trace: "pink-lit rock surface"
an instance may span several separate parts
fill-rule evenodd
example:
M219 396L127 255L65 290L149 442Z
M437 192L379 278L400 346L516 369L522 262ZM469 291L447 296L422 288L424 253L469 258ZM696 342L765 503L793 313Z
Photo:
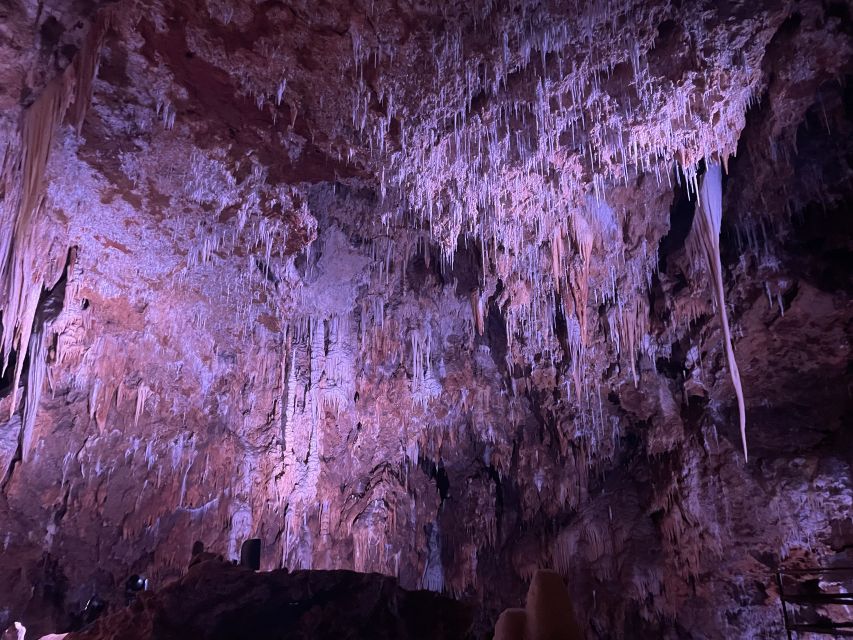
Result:
M844 564L853 539L850 443L853 309L851 10L848 2L507 1L493 2L166 0L149 1L13 0L0 9L0 302L4 371L0 393L0 629L21 619L34 634L63 631L93 593L118 605L127 575L142 572L156 588L182 576L193 540L232 559L249 536L264 541L263 569L344 569L395 576L403 588L440 591L473 605L478 635L493 629L500 611L520 604L537 567L561 573L588 638L767 638L781 635L781 614L773 574L780 567ZM749 462L743 460L737 408L707 261L696 249L695 196L707 164L724 165L720 254L726 305L744 392Z

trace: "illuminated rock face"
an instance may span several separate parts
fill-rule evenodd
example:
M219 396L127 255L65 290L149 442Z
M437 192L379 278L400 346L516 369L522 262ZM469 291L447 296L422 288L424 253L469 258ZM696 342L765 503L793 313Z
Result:
M580 2L570 10L546 3L272 2L39 3L17 0L1 14L0 92L0 301L4 371L0 401L0 628L21 619L33 633L62 630L93 593L119 603L126 576L143 572L155 586L181 575L193 540L232 558L248 536L264 540L263 568L339 568L398 575L402 587L440 590L478 604L478 630L492 629L500 612L520 602L537 567L562 573L588 637L760 637L780 633L773 572L779 565L838 563L853 540L849 446L851 287L851 25L844 3ZM722 165L722 228L717 248L693 217L706 166ZM724 298L744 399L749 463L744 465L737 400L716 301ZM722 292L717 287L710 246L719 252Z

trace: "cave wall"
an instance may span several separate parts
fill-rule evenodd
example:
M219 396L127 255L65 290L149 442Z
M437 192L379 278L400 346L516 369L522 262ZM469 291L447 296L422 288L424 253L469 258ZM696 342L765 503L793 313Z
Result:
M768 637L781 631L773 574L778 567L842 562L853 537L850 466L851 198L851 28L848 4L810 1L753 3L579 2L570 10L555 3L263 2L204 1L31 3L21 0L3 10L2 75L2 313L5 368L0 393L0 627L21 618L35 631L61 629L94 592L119 603L125 576L142 571L156 585L182 574L193 540L234 558L244 537L262 537L264 568L348 568L398 576L403 587L439 590L476 603L482 632L505 606L518 605L537 566L562 572L591 637ZM745 395L749 462L742 457L737 413L707 266L695 253L696 190L708 163L724 162L722 254L726 298Z

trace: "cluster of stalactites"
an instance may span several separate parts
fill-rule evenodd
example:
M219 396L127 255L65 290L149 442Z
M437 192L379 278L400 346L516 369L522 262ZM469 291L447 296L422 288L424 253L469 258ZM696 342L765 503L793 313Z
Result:
M354 24L350 26L352 109L349 125L363 145L348 145L347 160L375 167L385 225L411 224L418 240L424 231L443 252L442 263L452 265L460 237L476 241L482 253L482 288L471 294L472 326L482 334L488 300L487 271L504 282L500 302L506 320L509 344L508 363L531 360L535 354L550 353L552 363L567 348L573 379L568 394L595 414L597 390L589 388L586 355L595 332L593 306L605 305L610 338L620 356L627 360L634 385L640 382L636 359L641 350L653 356L655 345L649 336L646 292L657 263L654 248L626 246L619 232L630 212L614 213L607 203L612 188L653 172L659 182L670 182L675 165L694 189L698 189L695 168L703 157L733 153L746 109L750 106L759 76L747 67L735 69L738 81L726 91L731 104L715 118L698 117L710 107L689 76L680 85L652 75L644 61L658 33L646 23L648 7L632 0L578 1L569 11L522 0L501 8L489 2L441 10L445 24L439 35L420 33L429 80L413 86L407 75L366 73L366 68L394 68L395 45ZM435 390L430 365L420 362L423 335L412 335L412 389L416 404L424 406ZM393 263L401 249L388 240L373 258L388 286ZM259 105L287 100L287 81L282 79L257 94ZM369 311L381 326L384 322L384 294L370 294ZM202 262L224 241L215 235L202 242L199 257ZM630 82L614 82L613 72L627 66L631 71ZM560 316L568 339L559 347L556 332ZM473 51L467 43L473 30L485 35ZM360 331L361 351L372 339L371 332ZM519 334L530 338L522 349L515 339ZM686 21L685 30L701 28ZM413 236L403 240L406 250Z
M651 46L644 34L631 32L632 14L643 10L625 2L579 3L572 14L553 14L522 1L513 20L502 22L500 14L490 16L496 24L492 55L466 51L464 28L451 23L431 47L434 64L434 83L417 103L425 106L413 114L406 106L411 87L391 75L381 76L375 89L364 84L363 64L388 54L381 45L352 30L354 75L358 81L352 121L381 167L378 171L383 198L389 188L432 229L447 251L453 252L459 234L488 238L512 251L542 215L558 215L567 195L586 193L587 182L598 200L606 197L606 184L627 180L636 172L655 171L659 180L668 179L676 157L688 167L712 150L733 145L738 131L726 117L714 126L698 126L694 114L698 92L688 83L680 87L658 86L644 67L642 52ZM603 84L616 65L629 61L635 77L620 95L610 95ZM508 84L507 79L525 69L536 82ZM389 147L388 133L395 118L400 122L399 141ZM385 109L382 115L368 112L373 90ZM509 213L517 229L495 229L495 222ZM747 86L740 97L745 112L753 87ZM607 41L609 56L597 48L599 39ZM482 108L485 95L491 108ZM684 154L687 147L700 151Z
M286 341L286 373L289 385L293 387L288 392L291 396L286 405L286 420L290 420L296 412L309 415L312 424L318 425L328 410L338 414L349 406L355 391L355 370L353 338L350 334L351 319L348 315L327 317L304 317L296 319L285 327Z
M61 257L57 263L45 259L48 249L41 234L41 210L43 205L45 172L54 140L63 122L67 121L79 132L89 103L103 39L112 22L112 11L108 8L98 13L80 50L65 71L50 82L22 116L18 130L1 150L0 191L3 195L0 207L0 305L3 321L3 331L0 343L3 370L7 369L12 352L18 351L13 380L11 411L17 411L20 377L28 352L32 361L27 393L27 403L22 455L25 460L29 452L32 422L44 380L44 366L46 335L50 327L35 326L37 309L44 287L52 287L61 275L67 250L58 253Z
M698 116L707 106L689 80L677 86L665 79L652 77L643 61L655 38L641 29L642 2L578 2L572 12L556 12L537 3L518 2L511 20L490 4L472 6L466 15L445 15L447 27L431 46L434 86L418 84L419 101L406 100L414 88L392 74L381 75L370 85L364 81L364 64L386 61L393 51L355 29L351 29L354 83L352 127L363 137L377 171L383 203L393 216L414 213L421 228L427 229L451 264L460 237L475 239L481 248L484 271L490 269L512 290L503 295L511 349L514 335L532 336L540 352L553 345L554 323L559 311L567 323L577 398L582 398L583 355L590 338L591 303L608 302L616 311L611 336L629 360L632 378L637 384L636 352L651 349L643 300L657 261L652 250L623 247L621 234L609 234L616 221L602 221L610 189L649 171L669 183L677 163L690 183L697 184L694 168L704 156L732 153L759 75L740 69L743 82L723 117L703 122ZM494 36L486 51L469 51L466 40L472 25ZM614 69L625 62L633 72L632 83L609 82ZM481 327L482 296L471 296L475 327ZM597 262L610 262L609 274L592 282ZM381 113L368 108L375 96L384 107ZM388 136L396 119L400 133L392 142Z

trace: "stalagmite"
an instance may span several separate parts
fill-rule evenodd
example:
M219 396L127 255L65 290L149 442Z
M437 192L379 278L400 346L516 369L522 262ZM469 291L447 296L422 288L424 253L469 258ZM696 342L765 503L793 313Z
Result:
M572 603L561 576L557 572L539 570L534 575L528 590L526 606L527 617L526 636L531 640L581 640L583 636L574 615Z
M525 640L525 630L527 619L525 609L517 608L511 608L504 611L499 617L495 627L494 640Z
M507 609L499 616L495 629L494 640L583 640L584 635L575 618L572 603L561 576L556 572L544 570L536 570L533 575L528 590L525 609Z
M723 343L732 382L737 397L740 431L744 456L748 461L748 455L746 438L745 409L743 390L733 348L725 300L719 240L722 216L722 175L720 165L715 163L709 163L699 188L699 205L696 212L696 218L698 225L695 230L702 247L707 266L711 273L713 289L717 308L723 332Z

